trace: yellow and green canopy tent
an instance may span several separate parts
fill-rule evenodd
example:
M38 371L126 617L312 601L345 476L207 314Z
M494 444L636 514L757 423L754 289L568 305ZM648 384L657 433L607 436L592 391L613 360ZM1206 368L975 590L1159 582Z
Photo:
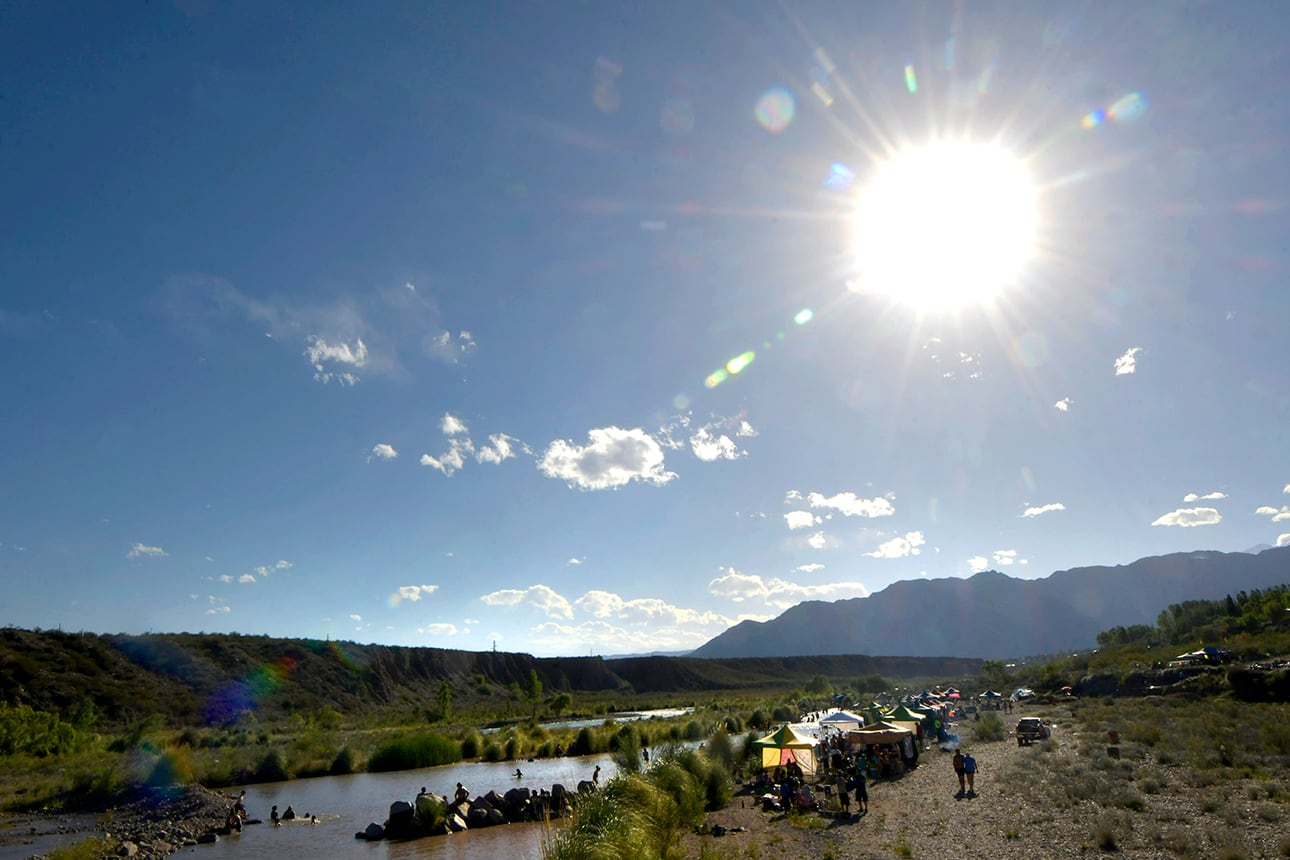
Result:
M785 726L770 734L753 742L753 748L761 750L761 768L772 768L795 761L807 777L813 775L816 769L815 747L817 742L812 738L800 734L790 726Z

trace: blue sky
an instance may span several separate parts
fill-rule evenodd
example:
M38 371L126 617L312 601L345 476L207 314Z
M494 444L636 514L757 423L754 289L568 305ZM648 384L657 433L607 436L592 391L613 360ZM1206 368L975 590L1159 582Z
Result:
M146 4L22 4L0 14L0 381L0 624L106 632L229 631L556 655L690 649L744 618L770 618L800 600L864 596L902 578L964 576L988 566L1019 577L1176 551L1290 544L1290 295L1286 292L1290 75L1284 18L1276 4L802 3L256 4L190 1ZM1016 260L980 300L962 301L999 196L989 174L955 206L895 212L872 201L883 170L938 140L1002 152L1028 181L1029 240L999 239ZM910 271L932 284L930 299L909 302ZM886 282L872 257L899 250ZM938 189L976 171L955 162Z

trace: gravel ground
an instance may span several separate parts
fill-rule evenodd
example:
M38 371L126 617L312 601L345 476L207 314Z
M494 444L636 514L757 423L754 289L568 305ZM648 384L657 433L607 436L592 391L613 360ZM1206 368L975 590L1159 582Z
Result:
M787 816L761 811L749 796L736 796L732 804L708 816L707 824L745 830L717 837L692 833L684 838L685 856L729 860L737 858L832 858L846 860L878 858L957 858L973 854L997 860L1027 860L1112 854L1128 858L1290 858L1290 804L1272 801L1265 781L1233 779L1215 783L1182 767L1162 767L1144 756L1135 761L1107 757L1105 740L1074 737L1075 723L1058 709L1030 709L1027 713L1057 720L1058 729L1049 741L1020 748L1011 735L997 742L973 742L969 725L961 728L964 744L977 758L976 798L960 798L950 753L933 750L923 754L920 766L898 780L869 783L869 814L847 820L819 815Z

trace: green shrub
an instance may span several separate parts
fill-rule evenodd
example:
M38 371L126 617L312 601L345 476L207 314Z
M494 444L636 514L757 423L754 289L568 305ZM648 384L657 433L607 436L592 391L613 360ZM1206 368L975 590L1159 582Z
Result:
M464 759L471 759L479 757L483 744L483 738L476 732L470 732L465 735L460 742L461 754Z
M973 733L976 741L1001 741L1006 735L1006 730L1000 716L994 712L984 712L973 724Z
M461 746L449 738L432 733L421 733L393 740L374 750L367 769L372 772L383 772L421 768L453 763L461 760Z
M333 775L342 775L354 773L358 768L357 755L350 746L346 745L339 751L329 767L329 773Z
M758 708L752 712L747 722L749 729L766 729L769 725L769 721L764 710Z
M275 749L265 754L256 767L255 778L256 782L275 782L288 780L290 776L286 755L280 750Z

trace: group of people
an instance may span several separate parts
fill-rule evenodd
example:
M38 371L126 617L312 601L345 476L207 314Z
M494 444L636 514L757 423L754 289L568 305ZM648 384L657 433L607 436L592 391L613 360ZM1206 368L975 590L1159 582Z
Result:
M249 821L245 803L246 791L242 790L230 808L224 827L230 832L240 832L245 823L260 823L256 821ZM284 813L279 814L277 805L273 805L270 814L270 820L274 827L281 827L283 823L295 820L297 815L292 806L288 805ZM318 820L316 815L306 815L310 823L317 824Z

